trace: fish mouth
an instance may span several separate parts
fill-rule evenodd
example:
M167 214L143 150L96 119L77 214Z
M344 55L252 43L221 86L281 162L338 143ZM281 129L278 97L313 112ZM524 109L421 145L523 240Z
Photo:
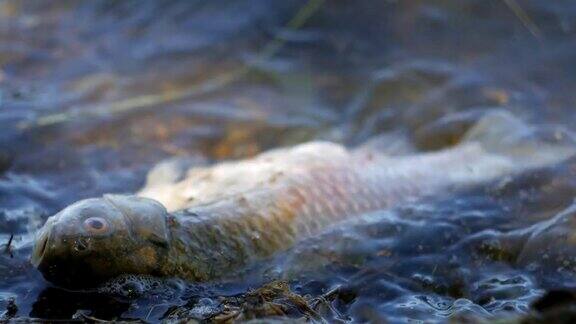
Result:
M92 267L81 258L73 258L65 251L62 253L54 253L58 247L53 245L53 231L49 229L43 229L38 233L31 257L31 263L43 276L46 280L59 287L70 289L81 289L89 287L94 287L102 281L98 273L94 273Z
M37 236L32 255L31 262L35 267L39 267L45 255L48 248L49 243L51 234L51 230L42 229Z

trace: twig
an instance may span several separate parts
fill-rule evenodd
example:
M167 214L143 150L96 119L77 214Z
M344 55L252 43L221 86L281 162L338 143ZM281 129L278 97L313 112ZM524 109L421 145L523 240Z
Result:
M254 61L242 67L223 75L217 76L201 84L191 86L187 88L154 94L138 96L114 102L102 104L97 104L91 107L85 107L81 110L75 109L69 111L41 116L36 121L19 123L19 128L26 129L33 127L47 126L62 123L75 118L95 116L109 114L116 114L181 100L192 97L208 94L224 87L244 77L259 63L267 60L276 55L281 48L285 45L287 41L277 36L265 46ZM287 23L286 28L295 30L300 28L322 5L325 0L309 0L304 6L300 8L291 20Z
M152 306L148 312L145 318L145 321L148 321L154 309L161 306L170 306L170 304L165 303L163 304L158 304L152 305Z
M522 23L525 27L534 37L540 41L543 39L543 35L540 29L534 22L530 17L526 11L514 0L503 0L508 7L514 14Z
M11 234L9 239L5 246L4 251L4 253L9 254L12 259L13 257L13 255L11 246L13 241L14 235L15 234Z
M79 313L78 316L78 320L82 320L83 322L104 323L109 323L112 321L108 320L103 320L83 313ZM148 323L147 321L141 320L114 320L114 322L129 323Z

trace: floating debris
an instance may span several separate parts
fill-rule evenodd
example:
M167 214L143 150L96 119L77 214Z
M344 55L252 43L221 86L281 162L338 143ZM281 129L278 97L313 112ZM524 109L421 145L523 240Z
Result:
M14 234L11 234L7 243L5 244L4 245L4 253L8 255L12 258L14 257L12 246L12 243L14 238Z

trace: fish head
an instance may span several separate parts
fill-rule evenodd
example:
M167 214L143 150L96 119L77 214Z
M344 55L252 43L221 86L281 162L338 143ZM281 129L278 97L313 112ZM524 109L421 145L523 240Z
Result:
M164 206L154 200L135 196L105 195L101 198L94 198L82 200L67 207L55 215L51 216L37 234L31 260L47 280L59 286L69 288L82 288L93 287L107 280L123 274L139 274L156 275L168 254L169 246L169 231L167 227L168 214Z

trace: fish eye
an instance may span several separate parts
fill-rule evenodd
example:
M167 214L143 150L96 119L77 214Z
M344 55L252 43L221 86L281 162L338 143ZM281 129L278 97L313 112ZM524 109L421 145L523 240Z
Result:
M108 230L109 226L108 222L103 218L99 217L89 217L91 218L87 218L84 222L84 226L87 231L94 234L100 234L104 233Z

